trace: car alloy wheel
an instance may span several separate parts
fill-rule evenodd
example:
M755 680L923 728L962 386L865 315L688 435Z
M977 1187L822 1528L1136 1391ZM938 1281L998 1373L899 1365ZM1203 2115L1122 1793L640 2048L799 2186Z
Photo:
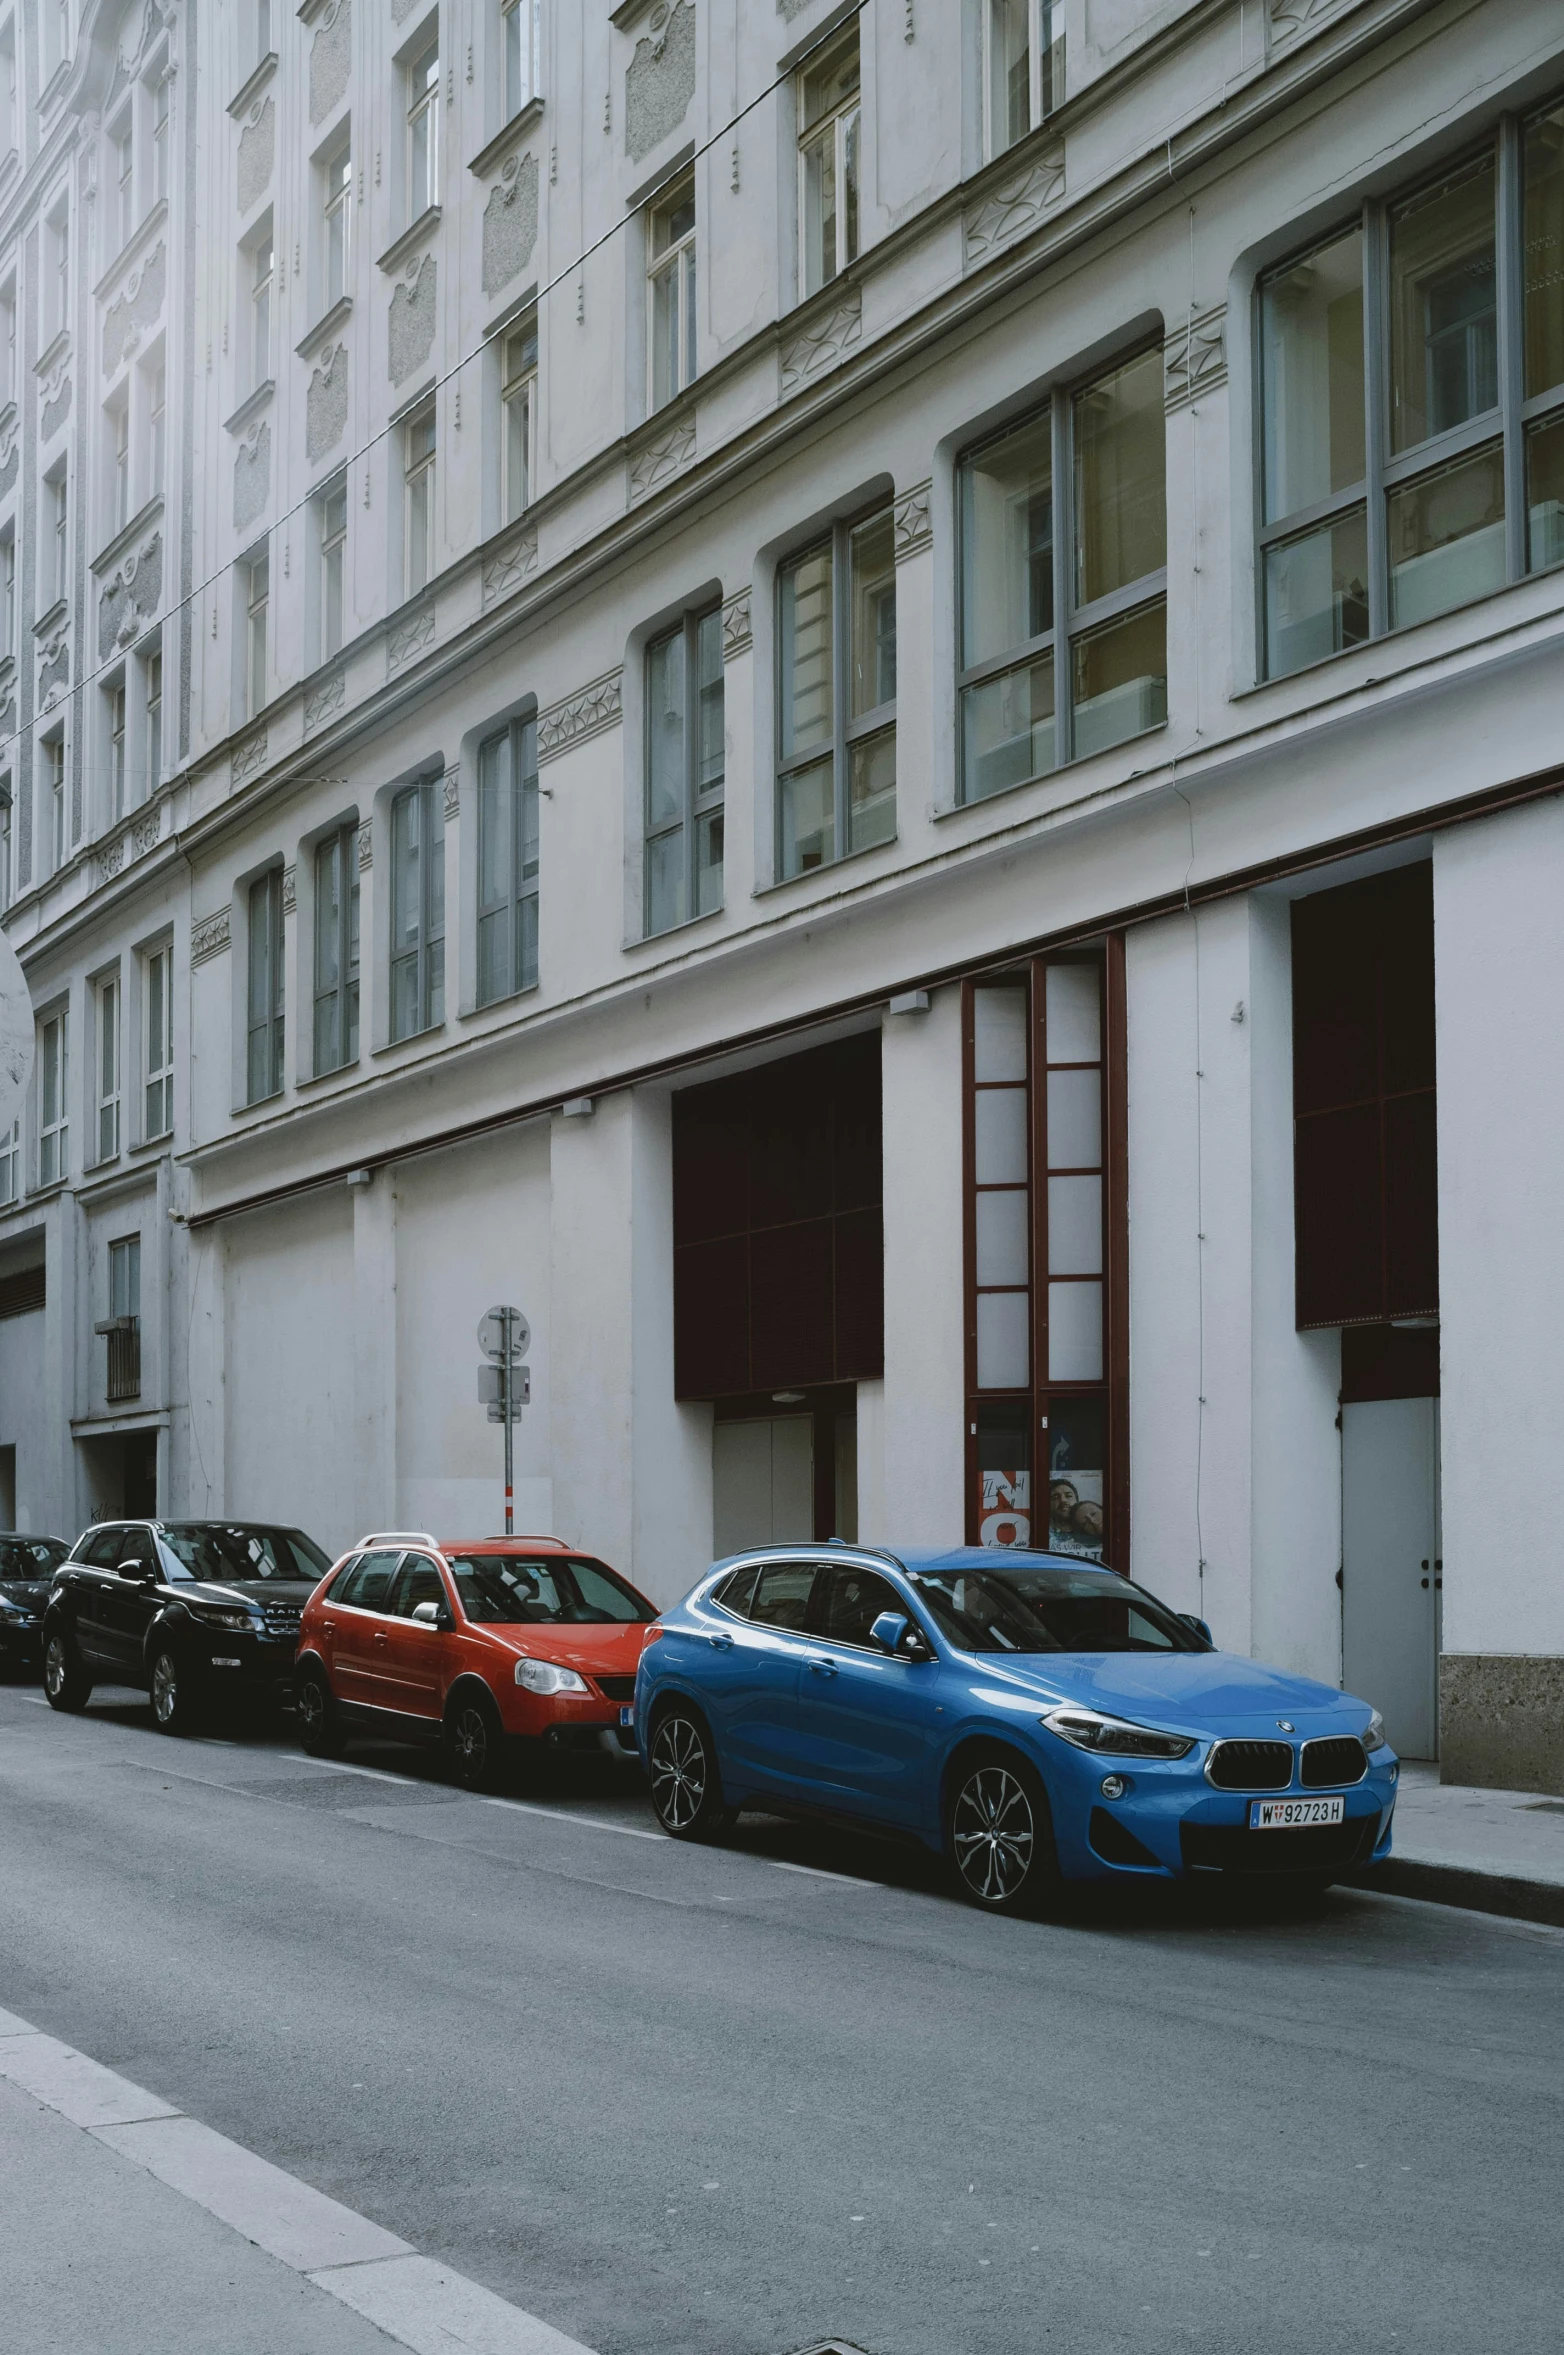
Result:
M448 1724L448 1743L458 1780L469 1790L489 1789L497 1775L501 1757L502 1735L491 1705L476 1696L458 1700Z
M955 1792L950 1815L950 1851L965 1894L986 1910L1014 1910L1046 1875L1052 1840L1046 1823L1039 1822L1039 1808L1019 1766L990 1759L968 1769Z
M188 1729L191 1713L187 1689L181 1676L178 1663L171 1651L164 1649L158 1652L153 1663L151 1683L151 1701L154 1720L159 1730L168 1734L183 1733Z
M650 1748L650 1777L653 1808L662 1826L674 1839L711 1838L731 1822L733 1813L723 1805L719 1775L706 1726L693 1714L676 1708L666 1711L655 1723Z
M84 1708L91 1691L91 1684L86 1675L75 1647L64 1634L57 1632L51 1635L45 1648L43 1678L46 1698L51 1706L61 1711L74 1713Z
M333 1698L323 1676L318 1672L305 1671L300 1678L295 1697L295 1707L302 1745L307 1754L318 1757L335 1755L344 1745Z

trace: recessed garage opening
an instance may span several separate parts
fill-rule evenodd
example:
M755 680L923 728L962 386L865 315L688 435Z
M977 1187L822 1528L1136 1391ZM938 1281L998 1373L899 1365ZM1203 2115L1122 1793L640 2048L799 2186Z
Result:
M884 1373L880 1042L875 1033L788 1058L723 1081L678 1092L673 1101L676 1395L713 1405L714 1547L719 1555L755 1543L857 1536L856 1384Z

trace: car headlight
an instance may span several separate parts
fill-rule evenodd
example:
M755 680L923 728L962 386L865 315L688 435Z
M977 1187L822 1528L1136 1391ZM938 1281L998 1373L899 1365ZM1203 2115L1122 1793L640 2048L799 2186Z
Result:
M1061 1738L1084 1750L1126 1756L1173 1759L1182 1758L1196 1746L1193 1738L1141 1726L1077 1705L1061 1705L1043 1716L1041 1723Z
M1374 1709L1367 1725L1362 1731L1359 1737L1366 1752L1371 1753L1387 1745L1382 1714Z
M590 1689L584 1679L572 1669L544 1660L524 1657L517 1660L514 1673L514 1683L536 1694L585 1693Z
M200 1623L205 1626L246 1633L252 1632L257 1624L248 1613L241 1611L230 1611L207 1609L199 1613Z

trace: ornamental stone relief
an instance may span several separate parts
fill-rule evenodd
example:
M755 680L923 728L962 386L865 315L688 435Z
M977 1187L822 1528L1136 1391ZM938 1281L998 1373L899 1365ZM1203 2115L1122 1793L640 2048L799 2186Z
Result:
M932 483L925 481L897 495L893 508L893 536L895 559L900 562L916 554L929 545L932 537L932 527L930 506Z
M731 660L751 648L753 643L752 590L747 586L727 600L722 609L724 660Z
M807 379L838 363L862 337L861 292L855 287L831 311L817 316L783 346L780 359L781 391L785 397Z
M244 531L262 514L268 501L271 442L270 424L264 421L248 433L236 454L234 467L233 520L235 530Z
M538 721L538 763L553 759L575 745L622 722L622 670L616 669L541 712Z
M694 416L687 415L677 420L662 433L642 444L631 460L629 473L630 495L632 501L644 498L681 470L694 457L696 436Z
M190 943L190 964L196 967L227 951L230 946L231 911L225 908L192 921Z
M521 273L529 264L536 244L539 222L539 170L536 155L508 158L484 208L482 232L482 282L485 293L492 295Z
M268 736L264 726L250 735L235 747L231 757L231 786L236 788L258 773L265 765L268 755Z
M425 252L413 277L393 289L388 320L388 363L391 385L399 385L425 363L432 348L437 320L438 267L435 255Z
M134 857L143 857L154 847L160 836L163 805L159 802L153 804L133 822L130 836L131 852Z
M49 637L39 651L38 695L39 703L46 706L58 699L70 683L70 649L63 633Z
M65 423L70 413L72 397L72 385L62 366L54 372L48 384L44 387L40 418L40 439L45 442L51 439Z
M696 86L695 8L692 0L677 0L670 10L653 10L652 31L638 42L625 77L626 154L632 161L639 160L678 128L685 116Z
M311 47L309 105L311 125L323 122L344 94L351 66L351 0L338 0L324 12Z
M107 660L117 646L127 645L137 638L160 607L163 588L163 541L161 531L154 532L140 549L125 557L100 591L98 626L98 660Z
M1182 322L1167 334L1164 345L1164 408L1170 413L1226 383L1227 373L1225 350L1225 304L1219 304Z
M338 444L345 430L348 414L348 351L345 343L330 345L319 355L306 391L306 458L312 466Z
M1027 171L968 212L964 220L964 242L968 263L982 261L1033 229L1047 210L1063 196L1065 189L1065 160L1062 146L1039 158Z
M433 642L435 631L435 609L431 602L409 616L391 625L387 633L388 659L393 669L404 665L426 650Z
M269 185L274 168L276 113L273 97L268 95L252 109L239 141L237 160L237 209L241 215L247 214Z
M535 526L525 526L493 552L485 561L483 569L483 601L486 606L507 595L536 569L538 561L538 538Z
M306 733L314 733L343 708L345 700L345 672L339 668L322 681L306 697L304 705L304 720Z
M160 241L126 281L123 291L108 308L104 318L103 347L104 374L109 377L138 346L144 332L160 318L166 290L166 248Z

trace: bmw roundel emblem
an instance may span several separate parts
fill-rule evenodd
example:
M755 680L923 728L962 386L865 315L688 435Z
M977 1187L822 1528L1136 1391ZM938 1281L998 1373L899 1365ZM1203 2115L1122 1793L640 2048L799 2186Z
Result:
M1279 1730L1290 1734L1296 1730L1294 1722L1284 1719L1277 1720Z

